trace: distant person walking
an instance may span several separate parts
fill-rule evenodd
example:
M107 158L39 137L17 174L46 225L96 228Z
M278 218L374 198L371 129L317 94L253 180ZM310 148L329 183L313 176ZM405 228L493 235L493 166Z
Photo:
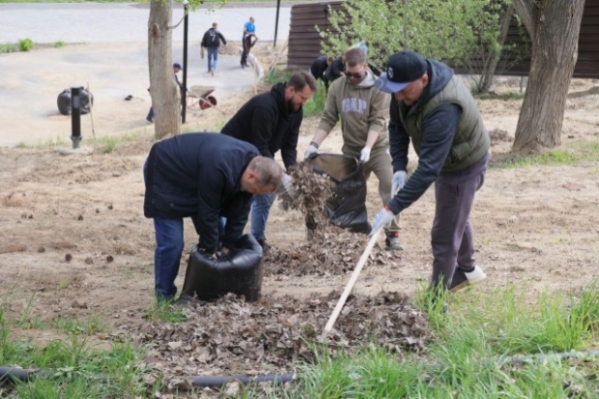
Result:
M218 52L221 40L224 45L227 44L226 40L220 31L217 30L217 24L218 23L214 22L211 28L206 31L201 42L202 52L203 55L203 48L206 48L207 52L208 73L211 73L213 77L214 75L217 64L218 58Z
M174 78L181 91L181 95L185 95L183 93L183 87L177 75L182 69L181 65L178 63L174 63L173 66ZM152 105L146 118L147 122L153 123L154 113ZM150 88L148 88L148 91L150 91Z
M255 23L255 19L252 17L250 17L248 22L244 24L242 40L242 47L243 47L241 59L241 64L242 68L247 67L247 59L250 52L251 47L253 47L258 39L255 33L256 29Z

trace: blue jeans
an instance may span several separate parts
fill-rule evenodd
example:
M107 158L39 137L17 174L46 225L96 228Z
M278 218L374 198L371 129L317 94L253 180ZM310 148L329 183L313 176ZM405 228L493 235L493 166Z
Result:
M182 252L184 248L184 231L182 218L164 218L154 217L154 222L156 241L156 245L154 259L155 283L155 291L156 297L160 300L169 300L174 298L177 292L177 288L174 283L178 274ZM197 226L198 216L191 217L193 224Z
M217 66L218 56L218 47L209 47L208 46L207 51L208 71L215 70Z
M270 209L276 197L275 193L270 193L266 194L254 195L252 204L250 217L251 221L251 234L257 240L265 240L265 235L266 223L269 215Z

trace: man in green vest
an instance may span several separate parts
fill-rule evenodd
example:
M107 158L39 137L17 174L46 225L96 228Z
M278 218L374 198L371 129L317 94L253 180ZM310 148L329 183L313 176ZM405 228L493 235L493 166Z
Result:
M395 195L375 217L372 226L372 234L386 225L397 215L421 197L430 186L435 183L436 210L431 233L431 242L434 259L431 286L435 288L447 289L453 292L484 280L487 276L475 262L474 255L473 232L470 215L476 191L483 185L487 165L490 139L477 106L469 90L447 65L434 60L424 59L420 54L410 51L404 51L390 56L385 71L377 81L376 85L380 90L392 94L390 105L389 140L393 166L392 191ZM419 158L417 169L407 179L408 149L410 140Z

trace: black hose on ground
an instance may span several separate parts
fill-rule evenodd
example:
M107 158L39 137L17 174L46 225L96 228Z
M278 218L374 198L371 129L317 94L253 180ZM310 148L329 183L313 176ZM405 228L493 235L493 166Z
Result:
M48 378L52 376L52 373L45 371L32 371L20 368L10 367L0 367L0 385L9 383L13 383L17 381L23 382L27 382L31 381L34 377Z
M190 381L191 385L197 387L219 387L231 382L237 382L244 385L255 383L269 382L275 384L280 384L289 382L295 379L295 374L291 373L284 373L280 374L272 374L252 376L245 375L225 376L198 376L185 378ZM18 382L29 382L36 378L51 378L60 376L56 374L49 371L40 370L36 371L13 367L0 367L0 385ZM109 381L107 375L99 375L95 380L101 382Z
M252 376L245 375L225 376L196 376L187 378L194 387L219 387L231 382L237 382L244 385L255 383L270 382L274 384L280 384L292 381L297 377L294 373L284 373L280 374L272 374ZM588 350L590 351L554 353L541 354L526 356L508 356L489 359L482 362L499 362L520 365L528 364L540 361L553 360L580 359L591 357L599 357L599 350ZM49 378L56 377L57 374L45 370L32 371L20 368L10 367L0 367L0 385L19 381L22 382L28 382L35 378ZM106 375L98 375L96 381L105 382L109 379Z

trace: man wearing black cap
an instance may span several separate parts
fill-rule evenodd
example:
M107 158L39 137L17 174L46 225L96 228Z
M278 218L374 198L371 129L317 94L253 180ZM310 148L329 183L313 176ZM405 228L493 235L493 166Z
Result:
M390 106L389 139L394 173L392 182L394 197L376 216L373 222L373 233L389 223L394 217L421 197L431 184L435 183L436 210L431 233L431 242L434 259L431 287L454 291L479 282L487 277L482 269L475 264L474 254L473 231L470 215L475 193L483 184L488 158L490 139L477 106L469 90L447 65L434 60L425 59L417 52L405 51L389 57L386 72L381 75L376 84L379 89L392 94ZM418 167L407 180L408 148L410 140L418 156Z

